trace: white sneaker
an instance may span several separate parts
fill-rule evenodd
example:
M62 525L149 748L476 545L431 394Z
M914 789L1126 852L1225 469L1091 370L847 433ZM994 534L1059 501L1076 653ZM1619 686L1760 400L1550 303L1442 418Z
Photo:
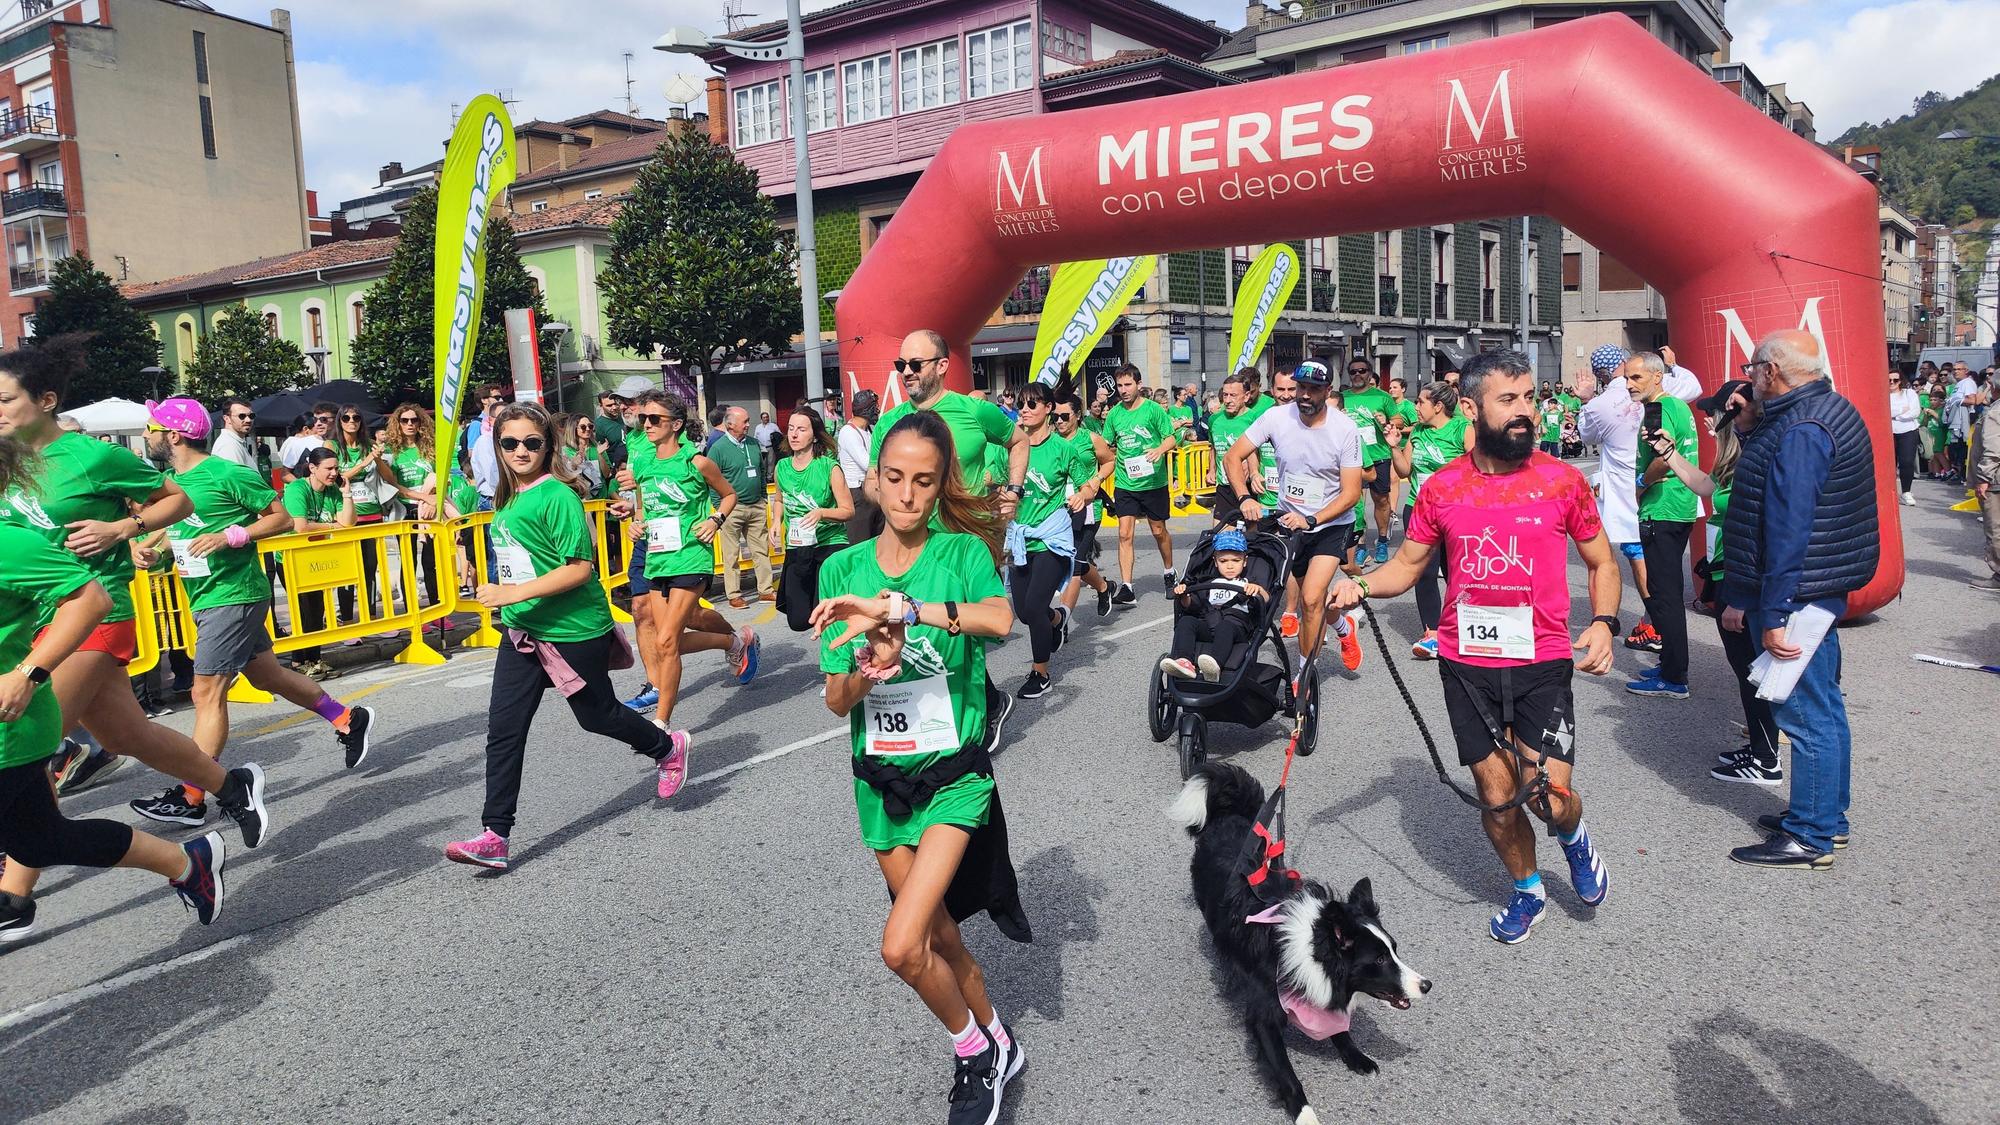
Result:
M1211 683L1219 681L1220 666L1213 656L1205 653L1197 656L1196 665L1202 679Z
M1902 495L1903 503L1908 506L1915 506L1916 502L1911 492L1905 491Z

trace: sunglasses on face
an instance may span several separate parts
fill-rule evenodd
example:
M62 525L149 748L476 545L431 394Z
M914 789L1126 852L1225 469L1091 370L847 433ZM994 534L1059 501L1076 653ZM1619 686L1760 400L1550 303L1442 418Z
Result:
M511 453L518 449L523 448L532 453L539 452L544 448L545 443L543 439L537 435L524 438L505 437L499 440L499 446L503 451Z
M406 425L415 425L419 423L419 418L412 416L399 419L399 423Z
M656 426L665 425L670 419L669 415L662 413L644 413L636 415L642 426Z
M256 418L254 413L243 412L231 415L232 420L241 421L252 421Z
M912 358L899 358L894 361L894 369L898 374L920 371L925 365L938 362L945 357Z
M1059 412L1052 415L1053 420L1060 422L1066 422L1074 420L1075 416L1074 412Z
M348 413L340 416L342 421L360 421L362 416L357 413Z

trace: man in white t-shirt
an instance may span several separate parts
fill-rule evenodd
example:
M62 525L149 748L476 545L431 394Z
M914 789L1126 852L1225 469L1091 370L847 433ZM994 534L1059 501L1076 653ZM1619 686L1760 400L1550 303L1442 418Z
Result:
M209 454L254 470L258 469L253 432L255 415L252 406L242 399L233 397L226 400L220 408L222 426L215 434L209 450Z
M836 440L838 463L853 498L854 511L847 524L850 543L860 543L879 534L882 520L879 507L867 496L864 485L868 469L873 426L880 413L879 397L874 391L863 389L856 392L850 405L846 422L840 427Z
M1262 445L1269 441L1275 456L1279 481L1279 526L1299 534L1290 576L1300 582L1303 611L1300 652L1306 660L1316 653L1322 638L1327 592L1355 539L1354 507L1362 495L1361 437L1358 429L1343 411L1327 409L1334 376L1322 362L1305 361L1291 373L1298 390L1292 403L1270 407L1240 435L1224 456L1225 471L1235 495L1244 497L1242 513L1248 523L1263 518L1263 507L1248 487Z
M282 444L279 451L279 466L287 483L300 477L299 464L307 453L326 444L319 431L319 426L314 414L308 413L299 416L294 425L294 432Z

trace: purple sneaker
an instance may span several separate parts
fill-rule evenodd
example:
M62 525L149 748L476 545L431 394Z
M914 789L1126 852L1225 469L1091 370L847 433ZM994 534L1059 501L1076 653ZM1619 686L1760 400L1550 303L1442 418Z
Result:
M503 871L508 868L508 843L507 839L488 829L474 839L449 843L445 848L445 856L449 861Z
M668 799L676 795L683 787L687 778L689 754L692 743L692 736L688 731L675 730L666 732L670 743L670 751L658 760L658 795L660 799Z

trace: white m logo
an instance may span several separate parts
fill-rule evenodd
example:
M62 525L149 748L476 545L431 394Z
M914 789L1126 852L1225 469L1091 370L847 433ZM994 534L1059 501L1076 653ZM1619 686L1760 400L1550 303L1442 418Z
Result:
M1483 110L1475 116L1461 79L1451 78L1449 103L1446 108L1444 148L1450 150L1458 146L1454 144L1454 126L1461 117L1471 137L1469 144L1485 144L1485 131L1497 101L1504 133L1500 139L1510 141L1519 137L1511 101L1510 82L1511 68L1500 72L1491 89Z
M1724 378L1735 378L1740 363L1747 363L1754 353L1755 344L1738 310L1732 307L1718 310L1718 315L1723 319L1726 332ZM1805 300L1797 328L1811 334L1827 363L1827 377L1830 385L1837 386L1830 347L1824 330L1820 304L1826 298L1815 296ZM1741 358L1736 357L1740 349Z
M1048 203L1040 167L1042 149L1038 146L1032 151L1018 179L1015 175L1010 153L1003 151L997 154L995 201L995 211L1021 210L1028 207L1027 196L1032 185L1035 207L1047 207ZM1010 194L1012 199L1011 205L1006 201Z

